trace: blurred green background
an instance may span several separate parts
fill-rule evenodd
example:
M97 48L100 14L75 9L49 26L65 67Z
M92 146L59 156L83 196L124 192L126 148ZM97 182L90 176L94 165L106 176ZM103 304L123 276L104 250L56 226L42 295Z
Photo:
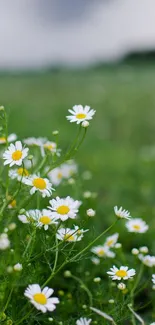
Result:
M155 123L155 66L150 64L129 65L123 63L109 67L99 66L95 68L83 70L64 70L58 69L34 73L5 74L0 76L0 101L7 109L9 113L9 132L16 132L20 138L31 136L46 136L52 141L52 131L58 129L60 133L60 147L65 149L77 132L77 125L69 123L66 119L68 109L76 104L89 105L96 110L95 118L91 121L87 136L76 158L77 162L92 171L93 177L88 187L93 191L97 191L100 199L101 209L108 207L110 213L115 205L121 205L130 210L137 216L147 219L154 218L155 213L154 196L154 158L147 162L148 155L142 158L142 151L144 147L154 145Z

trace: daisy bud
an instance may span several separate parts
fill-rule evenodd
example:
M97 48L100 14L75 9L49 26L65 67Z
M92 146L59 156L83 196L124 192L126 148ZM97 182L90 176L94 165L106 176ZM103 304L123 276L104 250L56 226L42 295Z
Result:
M126 285L123 283L119 283L117 286L119 290L125 290L126 289Z
M25 214L26 210L25 209L21 209L19 212L19 215Z
M83 194L83 197L86 198L90 198L92 195L93 194L89 191L85 191Z
M139 254L139 250L137 248L133 248L131 251L132 254L134 255L138 255Z
M58 136L59 132L58 130L54 130L52 133L52 135L56 136L57 134Z
M116 243L115 246L116 249L118 249L122 247L122 244L120 243Z
M108 302L111 304L113 304L115 302L114 299L110 299Z
M8 232L8 228L4 228L4 233L7 233Z
M64 291L63 290L59 290L58 293L59 296L64 296Z
M84 309L87 309L87 306L86 305L82 305L83 310Z
M54 320L52 319L54 318L50 317L47 319L51 322Z
M72 276L71 272L68 270L67 269L64 273L64 277L67 277L68 278Z
M96 283L99 283L101 280L101 278L99 277L97 277L92 280Z
M4 112L4 106L0 106L0 111L2 111L3 110Z
M10 223L8 227L9 230L13 231L16 227L16 223Z
M87 128L89 126L89 122L87 121L83 121L82 123L82 127Z
M32 159L33 161L33 155L30 155L26 158L31 161Z
M139 251L144 254L147 254L148 252L149 251L147 246L143 246L139 248Z
M72 185L75 184L75 180L72 178L71 177L68 181L68 184Z
M14 271L21 271L23 269L22 264L18 263L13 266Z
M92 209L88 209L87 212L86 210L87 216L92 217L94 217L96 213L96 211Z
M13 267L12 266L8 266L6 270L8 274L9 273L12 273L13 271Z

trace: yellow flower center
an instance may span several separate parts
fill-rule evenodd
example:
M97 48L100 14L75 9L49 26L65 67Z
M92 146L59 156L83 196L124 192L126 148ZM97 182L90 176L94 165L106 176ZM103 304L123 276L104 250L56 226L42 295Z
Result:
M47 299L45 295L42 293L38 293L33 296L34 301L42 305L45 305L47 303Z
M12 153L12 159L16 161L21 159L22 155L22 151L18 150L16 150L16 151Z
M16 200L12 200L14 201L10 202L10 204L9 204L12 208L16 207Z
M63 206L59 206L57 209L57 212L62 215L63 215L67 214L70 210L68 206L62 205Z
M48 149L49 150L55 149L56 146L53 144L44 144L44 148Z
M74 241L74 239L75 239L73 235L67 234L65 235L64 236L64 240L70 241Z
M63 175L62 174L60 171L57 176L59 180L60 179L61 179Z
M77 119L82 119L86 117L86 114L82 113L78 113L76 116Z
M107 241L107 245L110 246L112 245L114 241L112 239Z
M6 143L6 138L4 137L0 137L0 143Z
M19 176L28 176L29 174L28 170L24 168L20 167L22 168L18 168L17 172Z
M46 187L46 183L44 179L40 178L35 178L33 181L33 185L37 188L41 190L44 190Z
M135 225L132 227L136 230L140 230L140 226L139 225Z
M45 225L48 225L49 224L51 220L49 216L41 216L39 220L39 221Z
M96 253L100 256L104 256L105 255L105 251L102 249L101 249Z
M124 270L118 270L116 273L117 276L122 278L126 276L127 276L127 272Z

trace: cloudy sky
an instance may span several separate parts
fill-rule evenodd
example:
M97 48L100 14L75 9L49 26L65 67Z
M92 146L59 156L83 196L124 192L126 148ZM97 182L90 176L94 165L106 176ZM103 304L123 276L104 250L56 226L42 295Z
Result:
M150 48L155 48L155 0L0 0L0 68L37 67L58 63L64 64L88 64L97 60L103 61L116 59L131 50Z

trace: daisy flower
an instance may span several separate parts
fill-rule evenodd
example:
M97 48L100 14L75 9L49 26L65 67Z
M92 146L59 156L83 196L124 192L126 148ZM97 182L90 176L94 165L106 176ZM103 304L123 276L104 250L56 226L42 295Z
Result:
M69 160L68 162L61 165L61 167L62 173L64 178L67 179L71 177L75 174L77 173L78 169L77 165L73 160Z
M13 133L13 134L8 135L8 136L7 140L5 136L0 137L0 144L4 144L8 141L9 142L13 142L17 139L17 135Z
M145 221L144 221L140 218L135 218L133 219L132 219L126 222L126 228L127 228L129 232L141 233L145 233L148 229L149 228Z
M91 249L91 253L92 252L97 255L97 256L101 258L102 257L106 257L113 258L115 257L115 253L109 250L109 247L108 247L104 245L99 245L94 247Z
M155 256L145 255L145 256L141 254L138 255L140 256L138 256L140 260L141 260L143 264L149 267L154 267L155 265Z
M21 181L22 179L22 183L24 178L29 176L29 171L25 168L21 167L17 168L19 169L9 170L9 177L12 179L18 179L16 180Z
M52 190L55 190L52 187L52 185L48 179L46 178L41 178L40 175L33 175L24 180L24 182L25 184L31 186L30 194L32 195L37 191L39 191L42 195L42 197L50 197L52 193Z
M123 280L121 279L126 280L132 278L136 273L135 269L131 269L129 270L127 266L121 266L119 270L116 266L113 266L113 267L109 269L111 270L106 273L113 279L111 280Z
M76 325L89 325L90 324L92 320L91 319L83 318L81 317L80 319L76 321Z
M3 157L4 161L4 165L8 165L9 164L11 168L14 164L15 165L21 166L23 160L28 154L28 148L23 148L22 145L21 141L17 141L16 140L15 145L11 143L7 150L4 152Z
M105 242L105 246L110 247L114 247L117 242L119 235L120 234L116 233L111 236L107 237L106 241Z
M94 109L90 109L90 107L88 106L83 107L82 105L77 105L73 106L73 108L68 110L72 115L67 116L66 118L72 123L73 122L77 122L75 123L79 124L84 121L91 120L93 117L96 111Z
M33 285L29 285L25 291L24 294L36 308L36 309L40 310L44 313L48 311L53 311L56 307L56 303L57 305L59 303L59 299L56 297L51 298L49 297L53 294L54 290L48 287L46 287L42 290L39 284L31 284Z
M58 155L56 156L60 156L60 149L57 149L57 144L54 142L48 141L43 144L44 149L46 149L50 151L51 153L56 154Z
M35 209L37 210L31 210L33 209L26 211L25 214L18 215L18 219L23 223L25 224L29 223L33 222L32 223L37 220L39 214L39 210Z
M123 207L117 208L119 207L115 206L114 209L115 214L118 218L129 219L131 218L130 213L129 211L122 208Z
M48 176L53 185L58 186L61 182L63 179L63 175L62 168L60 167L58 167L52 170L48 173Z
M50 205L49 210L50 208L53 212L53 216L57 218L62 220L63 221L67 220L68 218L75 219L76 216L78 212L78 210L81 204L81 202L77 200L76 201L72 199L72 198L68 196L69 197L63 198L56 197L56 199L54 199L50 200L51 207Z
M80 234L78 234L77 230L68 228L62 228L58 229L58 230L56 235L59 240L65 240L63 241L73 242L80 241L82 239L83 235L83 232L80 236ZM83 231L82 229L81 231Z
M37 218L38 218L37 222L38 221L37 225L39 228L44 227L44 230L48 230L49 226L49 225L53 224L57 224L57 223L56 219L53 218L52 213L51 211L47 209L43 209L42 211L39 211Z
M43 146L44 143L48 141L47 138L39 137L40 138L30 137L23 140L23 142L29 146L39 146L39 147Z
M152 281L154 285L155 283L155 274L152 275Z

